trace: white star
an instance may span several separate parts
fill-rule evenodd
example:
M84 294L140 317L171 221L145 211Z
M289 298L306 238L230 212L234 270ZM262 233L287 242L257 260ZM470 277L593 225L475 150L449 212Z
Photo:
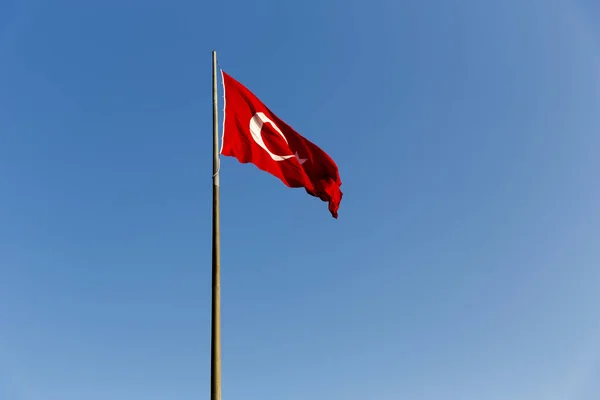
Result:
M296 152L295 155L296 158L300 164L302 164L307 161L307 159L303 159L299 157L298 152Z

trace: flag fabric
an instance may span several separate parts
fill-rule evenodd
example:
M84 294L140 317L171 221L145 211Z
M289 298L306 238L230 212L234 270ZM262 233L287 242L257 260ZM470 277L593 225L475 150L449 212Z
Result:
M327 153L299 134L271 111L251 92L247 88L223 71L221 71L224 90L225 104L222 145L221 153L226 156L232 156L242 163L252 163L262 170L274 175L290 188L303 187L309 194L329 203L329 210L334 218L338 218L338 210L343 195L340 189L341 181L337 165Z

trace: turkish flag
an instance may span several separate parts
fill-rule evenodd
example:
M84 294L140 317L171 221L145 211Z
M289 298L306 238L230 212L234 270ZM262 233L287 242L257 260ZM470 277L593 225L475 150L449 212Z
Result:
M342 199L341 182L337 166L330 156L314 144L302 136L274 114L252 93L244 86L221 70L224 89L225 105L222 147L221 154L234 157L242 163L253 163L260 169L277 177L290 188L304 187L309 194L329 203L329 210L334 218L337 218L339 205Z

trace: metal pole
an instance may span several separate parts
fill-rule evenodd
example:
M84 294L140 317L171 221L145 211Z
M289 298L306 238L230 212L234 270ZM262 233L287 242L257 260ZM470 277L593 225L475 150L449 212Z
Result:
M219 174L218 125L217 75L217 66L216 51L212 51L212 91L213 113L213 202L212 225L212 299L211 322L211 400L221 400L221 352L220 279L220 212L219 189Z

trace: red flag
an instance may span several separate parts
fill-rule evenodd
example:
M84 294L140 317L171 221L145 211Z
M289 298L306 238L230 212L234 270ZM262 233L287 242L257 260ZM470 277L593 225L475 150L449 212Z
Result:
M222 70L225 99L224 127L221 153L226 156L233 156L243 163L253 163L260 169L277 177L291 188L304 187L309 194L329 203L329 210L334 218L337 218L339 205L342 198L341 181L337 166L330 156L314 144L299 134L269 110L257 97L241 84Z

